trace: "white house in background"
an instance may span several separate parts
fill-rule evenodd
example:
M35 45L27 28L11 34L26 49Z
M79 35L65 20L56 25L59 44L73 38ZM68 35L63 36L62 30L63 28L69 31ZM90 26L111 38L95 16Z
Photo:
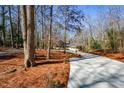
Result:
M79 49L78 49L76 44L71 44L67 45L68 48L67 49L72 51L75 52L79 51Z
M80 50L74 47L69 47L68 49L75 52L79 51Z

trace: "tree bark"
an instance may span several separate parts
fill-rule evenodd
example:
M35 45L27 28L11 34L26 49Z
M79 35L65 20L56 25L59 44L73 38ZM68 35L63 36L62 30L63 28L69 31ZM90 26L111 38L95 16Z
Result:
M67 32L67 27L66 26L67 24L65 19L64 30L64 53L66 53L66 40L67 42L66 38Z
M17 9L18 9L17 13L18 11L17 20L17 39L16 44L16 48L19 48L19 36L20 32L19 34L20 30L20 10L19 12L20 8L18 5Z
M24 57L25 55L24 60L24 64L26 68L29 67L35 66L34 65L34 31L35 27L34 18L34 6L20 6L21 16L21 26L23 34L23 40L24 44L23 42L24 46Z
M3 46L7 45L6 44L6 39L5 26L5 8L6 7L2 6L2 32L3 42Z
M42 39L41 46L44 50L44 6L41 6L41 10L42 20L42 32L41 30L42 34Z
M33 49L35 49L34 44L34 32L35 28L34 15L34 6L30 5L32 6L27 6L27 56L29 63L30 61L30 66L33 66L34 58L34 54L35 50Z
M53 6L51 4L50 9L50 27L48 35L49 35L48 38L48 44L47 55L47 59L50 59L50 53L51 43L51 39L52 27L52 18Z
M21 22L21 28L23 36L23 40L24 54L24 66L27 67L28 67L28 63L27 59L28 61L27 56L27 17L26 10L26 6L20 6Z
M9 6L9 15L11 28L11 43L13 49L14 47L14 39L13 30L13 26L11 14L11 6Z

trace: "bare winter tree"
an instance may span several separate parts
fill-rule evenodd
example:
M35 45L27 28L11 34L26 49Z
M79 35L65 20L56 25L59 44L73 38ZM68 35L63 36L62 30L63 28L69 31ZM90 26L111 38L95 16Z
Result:
M9 10L9 17L11 28L11 43L13 49L14 47L14 38L13 25L11 12L11 6L8 6Z
M2 12L1 11L2 22L1 27L3 40L3 46L5 46L6 42L6 38L5 25L5 17L6 11L5 10L5 6L1 6Z
M50 9L50 28L48 34L48 44L47 55L47 59L51 58L50 57L50 52L51 44L51 40L52 28L52 22L53 10L53 6L51 4Z
M45 19L44 14L44 6L39 7L41 8L41 12L42 18L41 16L42 22L42 32L41 30L42 34L42 43L41 41L42 44L41 45L44 50L44 40L43 42L44 38L44 29L45 31L44 26L44 17Z
M24 48L24 54L25 58L24 59L24 63L25 67L28 67L33 66L34 60L34 28L35 30L34 23L34 6L20 6L21 16L21 28L23 32L23 36Z
M21 28L23 35L23 40L24 54L24 63L25 67L28 67L27 63L28 64L27 62L27 57L26 59L27 55L27 17L26 10L26 6L20 6L21 18Z
M28 61L30 62L31 66L33 66L32 62L34 62L34 48L35 50L34 45L34 32L35 28L34 17L34 6L26 6L27 8L27 51Z
M63 38L64 36L64 53L66 53L66 49L68 41L67 43L67 36L68 32L77 31L77 30L80 24L81 27L81 23L83 19L83 14L79 11L75 9L77 7L71 6L59 6L59 10L61 15L62 15L63 19L62 17L63 21L62 19L63 23L62 23L64 30L63 28L64 34Z
M20 28L20 6L17 6L17 37L16 44L16 48L19 48L19 40Z

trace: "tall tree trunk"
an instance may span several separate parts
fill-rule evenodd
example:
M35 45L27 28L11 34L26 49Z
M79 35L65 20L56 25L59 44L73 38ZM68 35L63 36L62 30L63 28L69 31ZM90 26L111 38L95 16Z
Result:
M49 35L48 38L48 44L47 55L47 59L50 59L50 53L51 43L51 39L52 27L52 16L53 10L53 6L51 4L50 9L50 27L48 35Z
M6 39L5 26L5 8L6 7L2 6L2 32L3 42L3 46L7 45L6 44Z
M44 50L44 6L41 6L41 10L42 20L42 32L41 30L42 34L42 39L41 46Z
M11 43L13 49L14 47L14 39L13 30L13 26L11 14L11 6L9 6L9 15L11 28Z
M34 28L35 30L34 23L34 6L20 6L21 18L21 27L23 34L23 40L24 44L23 42L24 46L24 57L25 55L24 60L24 64L26 68L34 65Z
M67 27L66 26L67 24L65 19L64 30L64 53L66 53L66 45L67 41L66 43L67 39L66 41L67 31Z
M33 66L34 58L35 47L34 46L34 32L35 28L34 15L34 6L30 5L32 6L27 6L27 57L28 59L26 60L30 62L30 66Z
M28 67L28 63L29 64L27 60L28 60L27 57L27 19L26 6L20 6L20 11L21 17L20 15L21 19L21 28L23 36L23 40L24 54L24 63L25 67Z
M19 12L20 8L18 5L17 9L18 7L18 11L17 20L17 39L16 44L16 48L19 48L19 40L20 28L20 10Z

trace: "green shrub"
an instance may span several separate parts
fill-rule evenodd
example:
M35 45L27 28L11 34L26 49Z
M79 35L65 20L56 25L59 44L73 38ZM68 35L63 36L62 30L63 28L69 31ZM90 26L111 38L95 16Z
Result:
M77 46L75 47L79 50L82 50L82 46Z
M90 42L90 48L93 49L101 49L101 46L97 40L95 40L91 39Z
M118 46L117 37L118 33L115 31L113 30L115 29L110 29L110 31L109 29L107 33L108 39L108 47L111 48L115 53L117 50L117 44Z

